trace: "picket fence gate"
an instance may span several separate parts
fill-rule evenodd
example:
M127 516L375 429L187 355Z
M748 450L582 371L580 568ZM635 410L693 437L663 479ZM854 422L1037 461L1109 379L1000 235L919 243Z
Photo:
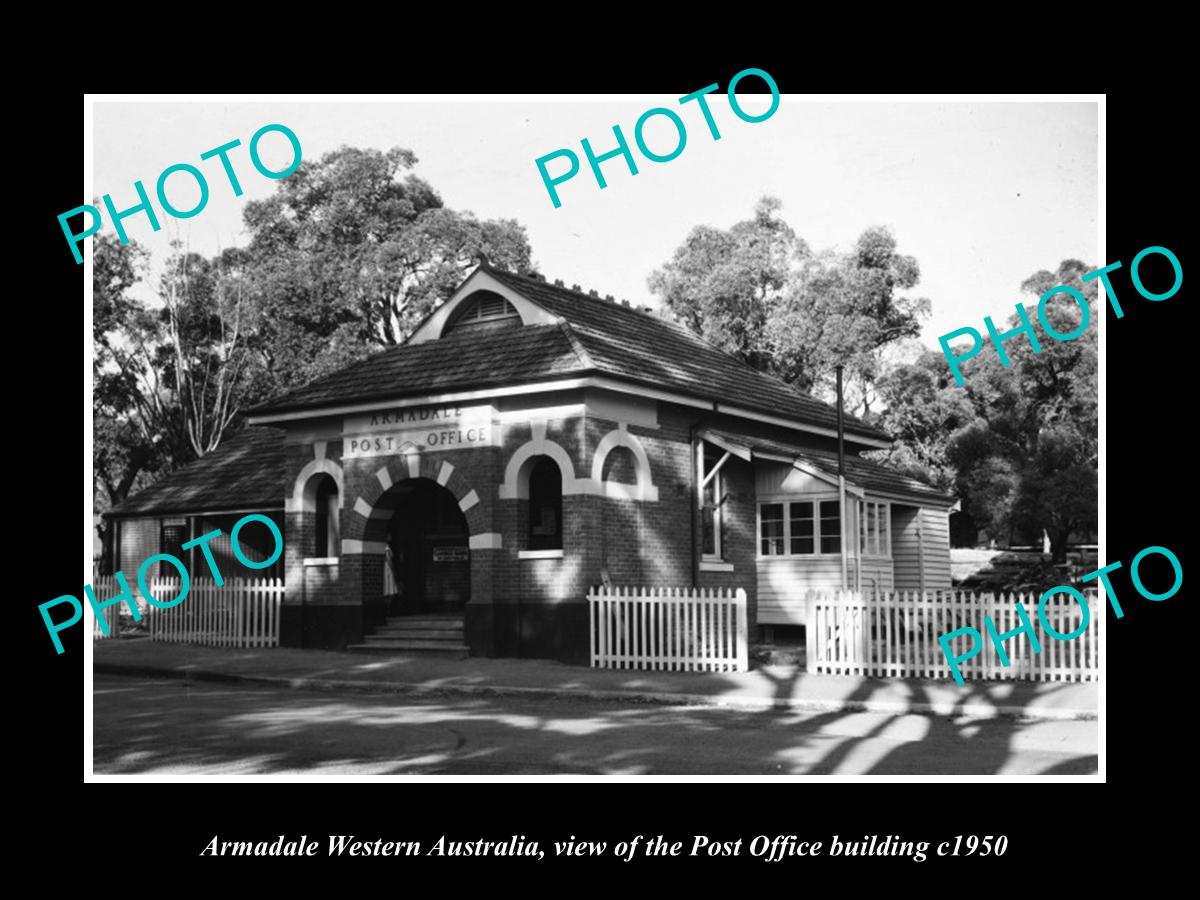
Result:
M1065 641L1054 638L1043 629L1037 612L1040 594L1027 595L940 591L883 593L868 597L855 592L809 593L806 597L807 672L814 673L869 676L954 679L938 638L961 627L973 627L982 635L979 654L958 664L963 680L1098 681L1100 631L1105 612L1094 592L1088 592L1089 626L1081 636ZM1046 603L1046 619L1060 635L1074 632L1083 618L1078 604L1070 595L1058 594ZM1022 626L1015 604L1024 604L1042 650L1036 654L1026 632L1002 642L1010 664L1004 667L984 626L984 616L991 616L999 635ZM957 636L949 645L954 656L968 651L972 635Z
M279 645L279 611L284 595L283 579L250 579L228 578L219 586L211 579L191 578L189 594L177 605L167 608L155 607L140 596L136 582L129 585L137 597L138 606L150 638L157 641L231 647L266 647ZM168 601L177 596L180 590L180 578L154 578L147 580L147 587L155 598ZM115 596L121 590L113 575L97 577L93 582L93 590L99 600ZM116 635L116 617L125 604L115 604L104 611L113 617L110 621L111 637Z
M592 590L588 596L592 668L727 672L748 671L747 593L741 589L624 588Z

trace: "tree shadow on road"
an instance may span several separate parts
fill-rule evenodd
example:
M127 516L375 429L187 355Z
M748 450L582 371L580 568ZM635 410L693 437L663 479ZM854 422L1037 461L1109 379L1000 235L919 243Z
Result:
M496 697L370 695L103 677L95 685L95 768L98 773L189 772L204 774L268 774L295 772L314 774L646 774L993 773L1013 764L1015 739L1047 723L1026 724L1016 719L971 720L958 716L881 715L850 711L803 712L787 709L756 711L616 702ZM1078 727L1073 744L1029 756L1028 771L1072 772L1087 767L1094 741L1080 740ZM792 697L802 673L771 673L779 700ZM882 685L864 680L848 695L851 702L868 701ZM920 702L920 686L909 686L913 702ZM969 703L974 691L966 691L959 708Z

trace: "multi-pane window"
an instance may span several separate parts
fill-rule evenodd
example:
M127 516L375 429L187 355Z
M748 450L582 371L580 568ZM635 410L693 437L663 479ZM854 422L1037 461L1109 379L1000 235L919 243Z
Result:
M822 554L835 554L841 551L841 529L839 503L835 500L820 501L820 546Z
M862 556L889 556L889 538L888 503L866 501L860 504L859 526L860 552Z
M706 558L719 560L722 556L722 536L723 516L722 511L724 495L722 490L723 472L717 467L724 455L722 450L704 442L701 460L702 478L708 478L702 489L702 509L701 513L702 529L702 555Z
M789 504L790 510L790 553L794 555L813 554L814 550L815 531L814 506L813 502L794 502Z
M181 560L185 558L185 552L181 545L189 540L187 522L162 524L160 534L160 553L169 555ZM173 564L164 560L158 564L158 577L167 577L180 578L179 569Z
M760 556L811 556L839 553L841 548L841 524L838 500L777 501L759 504Z
M784 519L784 504L780 503L764 504L760 507L760 526L761 556L775 556L784 555L785 540Z

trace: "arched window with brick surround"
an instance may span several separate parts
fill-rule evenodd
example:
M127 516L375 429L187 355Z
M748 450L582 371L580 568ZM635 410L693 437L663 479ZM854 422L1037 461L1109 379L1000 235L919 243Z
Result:
M639 478L638 461L632 450L628 446L618 445L610 450L604 460L602 468L602 482L606 484L636 485Z
M562 495L562 473L557 463L548 456L538 456L531 460L532 466L529 475L529 529L527 546L530 551L547 550L561 550L563 546Z
M319 474L315 480L314 503L316 516L313 555L317 557L334 558L340 556L340 532L339 515L340 503L337 484L333 478L327 474Z

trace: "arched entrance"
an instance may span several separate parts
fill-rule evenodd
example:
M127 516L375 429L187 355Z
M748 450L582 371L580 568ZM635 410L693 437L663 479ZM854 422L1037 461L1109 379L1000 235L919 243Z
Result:
M449 489L428 478L411 478L391 487L389 500L394 504L386 535L384 595L388 616L461 613L470 596L471 577L468 523L458 500Z

